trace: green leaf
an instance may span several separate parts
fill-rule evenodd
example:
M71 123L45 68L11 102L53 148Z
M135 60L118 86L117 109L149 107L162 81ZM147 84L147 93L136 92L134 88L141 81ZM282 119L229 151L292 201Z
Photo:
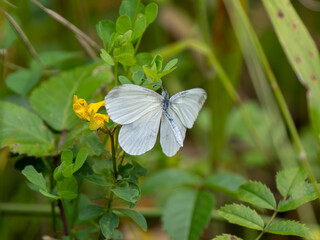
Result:
M74 59L81 57L81 55L79 52L75 52L63 51L53 50L55 51L48 51L40 53L39 56L43 64L47 67L53 68L54 67L61 67L60 65L65 62L69 60ZM39 65L39 62L38 62L34 59L33 58L30 64L31 69L36 69L43 68L43 66Z
M105 177L105 176L89 175L90 176L86 176L85 175L84 180L86 180L94 184L105 187L109 187L108 188L113 186L115 184L111 181L108 181Z
M104 208L100 206L94 205L88 205L87 207L80 209L79 214L79 219L83 221L96 218L104 211Z
M139 71L134 72L132 76L132 80L133 80L135 84L140 85L142 80L144 76L144 74L143 70L139 70Z
M66 163L64 164L69 165L73 163L73 152L71 150L67 150L63 152L61 156L61 162Z
M276 208L276 202L274 197L271 191L268 187L263 184L259 182L249 182L242 184L239 188L238 194L241 201L247 202L255 206L262 208L270 209L275 210Z
M44 82L32 92L30 99L32 105L36 112L54 129L60 131L63 129L71 129L78 120L78 119L74 112L72 107L73 101L73 96L76 95L80 98L88 99L102 84L110 79L111 74L110 69L106 69L102 66L94 63L93 65L83 66L67 71L63 72L56 76L49 79L48 81Z
M145 217L140 213L136 211L129 209L122 209L116 208L118 209L114 209L114 210L119 212L129 217L135 222L145 231L147 231L147 223Z
M317 195L312 184L308 183L303 183L292 188L290 196L288 199L280 201L278 205L278 211L281 212L289 211L295 209L303 204L313 200L317 199ZM320 187L320 184L318 184L318 187Z
M284 170L280 172L277 173L276 178L276 183L278 191L279 191L284 198L288 198L286 197L293 191L291 191L294 187L303 183L307 177L307 175L306 171L302 168L291 168L293 169Z
M319 84L320 76L320 69L319 67L320 59L317 47L310 35L307 29L293 7L290 1L282 0L264 0L262 1L271 20L282 47L293 69L302 85L306 87L308 91L309 113L311 116L311 120L315 133L319 142L320 126L319 128L320 120L320 110L318 106L320 99L320 88Z
M32 165L28 165L22 170L22 174L32 183L41 189L47 191L46 181L45 180L42 174L43 173L38 173Z
M180 186L191 185L195 185L198 183L199 179L197 176L179 169L165 169L154 174L143 181L141 188L143 194L150 194L158 192L166 189L180 187Z
M135 64L136 62L134 55L134 48L132 44L129 44L122 48L115 48L113 52L113 53L115 60L126 66L131 66Z
M224 235L218 236L211 240L242 240L242 239L233 235L227 234L222 234Z
M8 88L9 88L16 93L22 95L27 95L27 94L32 87L37 83L40 78L42 74L42 70L19 70L17 71L12 73L7 76L6 80L6 84Z
M134 24L132 35L132 40L135 40L142 36L147 26L147 22L146 18L143 14L139 14L136 19L136 20Z
M57 152L60 153L60 152L68 149L73 147L74 144L78 142L81 137L87 134L93 133L92 132L89 128L89 122L82 122L82 123L78 125L69 132L66 135L65 141L63 143Z
M226 219L231 223L235 224L249 228L259 230L263 230L264 226L264 223L262 219L257 213L257 212L246 206L237 204L230 204L220 208L218 211L219 214Z
M137 0L123 0L120 7L119 12L120 15L128 15L132 20L134 17L134 15L136 10ZM144 5L141 3L140 2L138 9L138 14L140 13L144 13Z
M221 191L234 196L238 193L238 187L245 182L245 179L239 175L238 175L231 173L217 173L209 176L203 181L203 185L204 187L208 187L218 191Z
M116 29L116 25L113 21L107 20L101 20L96 26L97 31L99 36L103 41L105 47L107 47L110 41L112 34L115 33Z
M59 196L63 199L73 199L77 197L78 191L78 185L76 180L75 177L71 176L73 177L64 178L62 181L58 181L57 184L57 192Z
M145 65L144 67L143 65L143 69L146 75L150 77L150 78L154 80L158 80L159 79L158 75L157 70L156 68L150 68Z
M74 164L72 163L68 165L65 165L63 162L62 165L61 172L63 177L68 178L72 176L73 176L73 172Z
M108 64L112 66L114 66L114 62L113 59L110 54L103 49L101 49L101 53L100 55L103 60Z
M147 21L148 26L150 24L156 19L158 12L158 5L155 3L149 3L145 8L145 14Z
M118 197L130 203L135 203L137 202L136 197L139 196L140 193L139 192L137 189L133 189L121 187L116 188L112 189L112 192Z
M60 197L56 195L54 195L50 193L46 190L40 189L39 192L43 195L50 198L55 199L55 200L60 199Z
M79 143L77 145L77 147L83 147L87 149L89 157L90 156L99 156L103 153L107 153L107 152L104 148L104 146L95 132L91 132L90 134L86 136L83 136L79 139Z
M308 229L302 224L301 223L289 220L281 220L283 221L272 222L267 228L267 232L280 235L293 235L302 237L306 238L310 237L310 234Z
M119 75L119 80L121 84L132 84L132 82L126 77L121 75L120 77Z
M73 173L77 171L82 167L88 156L88 150L85 148L81 148L78 153L74 164Z
M162 221L163 223L163 227L166 232L172 239L179 240L197 240L201 236L202 232L207 225L211 217L211 211L213 207L214 200L212 194L208 193L210 192L200 191L199 192L192 190L184 190L176 193L169 199L163 211Z
M119 34L125 34L127 31L132 30L132 25L130 17L127 15L122 15L120 16L119 16L116 22L116 32Z
M12 152L17 152L21 154L25 154L39 157L44 156L51 152L54 148L54 139L52 134L39 117L33 113L21 107L11 103L5 102L0 101L0 147L8 146Z
M170 70L175 67L178 62L178 59L176 58L171 60L166 64L166 65L163 70L164 71Z
M152 54L146 52L142 52L137 54L136 55L137 64L142 67L144 65L150 65L153 59L153 58Z
M115 228L118 227L119 223L119 217L111 211L110 211L102 217L101 218L99 222L100 227L103 234L105 238L109 239L112 238Z

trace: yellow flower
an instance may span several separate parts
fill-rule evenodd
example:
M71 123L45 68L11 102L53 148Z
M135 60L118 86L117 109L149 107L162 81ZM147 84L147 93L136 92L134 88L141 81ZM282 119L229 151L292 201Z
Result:
M100 108L100 107L104 106L104 101L101 101L97 103L92 103L88 105L86 101L84 99L80 99L75 95L74 94L73 101L73 109L77 116L88 121L90 121L90 127L89 125L90 130L96 130L104 126L104 121L108 122L109 120L109 116L105 114L103 114L97 113Z

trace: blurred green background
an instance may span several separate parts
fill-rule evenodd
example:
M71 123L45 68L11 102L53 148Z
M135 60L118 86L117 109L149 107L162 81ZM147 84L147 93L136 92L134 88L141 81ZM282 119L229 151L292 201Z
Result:
M177 167L204 175L214 172L225 171L235 172L247 178L261 181L274 190L274 175L280 168L280 164L271 142L272 126L266 125L264 109L260 107L258 98L245 65L226 10L222 0L201 1L197 0L158 0L159 10L158 18L147 30L142 39L139 52L161 53L162 49L178 41L191 38L200 39L204 38L209 41L228 75L233 82L262 138L263 145L269 153L267 157L256 148L248 130L239 113L203 56L192 50L185 49L172 56L179 59L178 67L174 72L163 79L163 84L171 95L183 90L195 87L203 87L208 93L208 99L197 120L193 129L188 132L184 147L174 158L165 158L158 143L153 151L137 158L150 174L164 168ZM320 176L318 151L309 124L306 101L306 90L299 82L285 56L262 4L259 0L248 0L243 2L277 79L301 136L316 176ZM30 203L47 204L46 200L28 188L23 177L17 169L21 170L19 163L22 157L12 153L6 148L1 148L0 153L0 239L39 239L50 231L50 219L46 217L46 208L36 216L22 212L17 214L19 208L7 212L1 211L1 207L8 203ZM11 5L2 0L0 7L10 13L21 27L40 56L54 57L57 52L68 55L64 63L55 67L61 71L92 61L73 33L56 21L29 0L14 0ZM8 77L17 70L28 68L36 63L26 47L9 26L2 11L0 17L0 99L32 109L27 96L16 95L6 84ZM98 1L82 0L45 0L41 3L64 17L102 45L96 31L96 24L103 19L116 20L121 0L102 0ZM320 42L320 23L318 1L309 0L291 1L318 46ZM151 230L147 233L142 234L130 223L123 223L122 229L127 233L128 239L168 239L161 229L158 215L148 221ZM205 232L203 240L223 232L249 231L237 227L214 221ZM140 206L155 206L161 199L156 200L147 198L141 200ZM267 237L263 239L296 239L293 237ZM218 206L229 200L222 197L218 198ZM23 162L34 162L38 159L24 157ZM206 12L208 20L205 27L201 21ZM209 36L205 37L201 28L209 29ZM48 78L49 73L43 75L37 85ZM298 213L292 212L290 217L296 218ZM85 192L93 191L82 186ZM201 9L199 2L206 4ZM309 221L307 212L304 220ZM166 61L171 60L164 55ZM152 1L142 1L146 4Z

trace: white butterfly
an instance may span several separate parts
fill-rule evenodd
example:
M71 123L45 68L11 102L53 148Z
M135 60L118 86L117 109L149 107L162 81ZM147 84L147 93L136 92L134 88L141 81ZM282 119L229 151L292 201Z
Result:
M155 144L160 126L160 143L165 154L170 157L174 155L182 147L186 132L186 128L192 128L196 118L207 97L206 92L202 89L196 88L180 92L176 94L169 99L167 91L162 88L162 95L159 94L152 90L139 86L131 84L124 84L114 88L109 92L105 98L105 105L108 115L114 122L122 125L119 134L119 141L120 145L124 151L131 155L140 155L150 150Z

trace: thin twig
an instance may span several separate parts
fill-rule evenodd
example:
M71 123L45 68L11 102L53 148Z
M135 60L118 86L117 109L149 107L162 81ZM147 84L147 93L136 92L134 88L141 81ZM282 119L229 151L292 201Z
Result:
M5 11L6 10L1 9L1 10L5 15L10 24L21 39L28 49L31 54L36 60L40 65L44 67L44 65L41 60L35 49L24 32L20 27L16 21L12 18L10 14Z
M76 35L76 37L78 41L85 51L90 58L94 60L98 59L97 55L89 44L82 38L78 35Z
M70 22L57 13L52 10L45 7L37 1L35 0L31 0L32 2L38 6L49 15L56 20L62 24L76 34L76 36L78 36L80 37L93 47L99 51L103 48L98 44L86 34Z
M1 1L7 4L11 7L16 9L18 7L13 4L5 0L3 0Z

